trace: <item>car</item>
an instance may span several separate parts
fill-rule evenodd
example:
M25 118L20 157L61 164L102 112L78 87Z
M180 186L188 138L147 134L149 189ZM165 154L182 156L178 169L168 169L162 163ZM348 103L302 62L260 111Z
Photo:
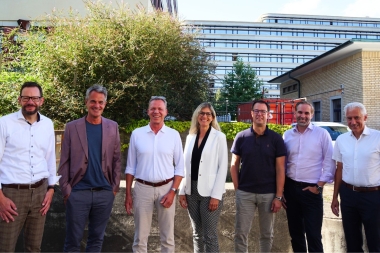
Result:
M338 136L351 130L345 125L341 123L335 122L311 122L313 125L318 126L327 130L330 135L332 140L333 146L335 145L335 142ZM292 123L292 127L294 127L296 124L297 123Z

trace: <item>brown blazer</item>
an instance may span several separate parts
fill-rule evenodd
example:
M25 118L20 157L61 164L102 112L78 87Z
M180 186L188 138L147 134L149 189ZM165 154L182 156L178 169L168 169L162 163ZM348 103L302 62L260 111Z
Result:
M63 196L70 194L73 186L77 184L83 177L86 171L88 163L88 145L87 141L85 117L66 123L66 125L62 145L59 169L57 174L61 175L59 182ZM102 169L105 177L112 187L114 192L118 192L119 188L121 168L120 149L120 137L117 123L111 120L102 117Z

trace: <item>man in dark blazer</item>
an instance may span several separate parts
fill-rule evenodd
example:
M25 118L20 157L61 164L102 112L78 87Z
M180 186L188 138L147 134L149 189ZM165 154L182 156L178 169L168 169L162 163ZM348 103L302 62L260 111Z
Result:
M87 89L85 102L88 113L85 117L73 121L66 124L62 146L60 162L58 174L62 176L59 181L66 208L66 237L64 247L64 252L80 252L80 245L87 220L88 220L88 237L87 241L86 252L100 252L102 247L103 239L106 226L111 213L114 197L119 190L120 176L120 139L117 123L101 116L106 105L107 95L107 90L103 87L99 85L95 85Z

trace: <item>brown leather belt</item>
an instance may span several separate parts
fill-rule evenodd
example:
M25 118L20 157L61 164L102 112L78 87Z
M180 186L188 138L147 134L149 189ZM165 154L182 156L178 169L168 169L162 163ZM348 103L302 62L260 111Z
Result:
M174 177L173 178L167 179L163 181L155 183L150 182L146 181L136 178L135 180L140 183L154 187L158 187L166 184L172 181L173 181Z
M380 190L380 186L372 187L357 187L352 185L345 182L343 182L346 186L348 188L354 191L361 192L367 192L378 191Z
M35 189L42 185L46 180L46 178L43 179L33 184L2 184L3 189L4 188L8 188L23 189Z

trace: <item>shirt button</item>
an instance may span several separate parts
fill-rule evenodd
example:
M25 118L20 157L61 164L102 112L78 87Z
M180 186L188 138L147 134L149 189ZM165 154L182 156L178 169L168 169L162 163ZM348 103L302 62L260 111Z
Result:
M201 174L198 175L201 176Z

